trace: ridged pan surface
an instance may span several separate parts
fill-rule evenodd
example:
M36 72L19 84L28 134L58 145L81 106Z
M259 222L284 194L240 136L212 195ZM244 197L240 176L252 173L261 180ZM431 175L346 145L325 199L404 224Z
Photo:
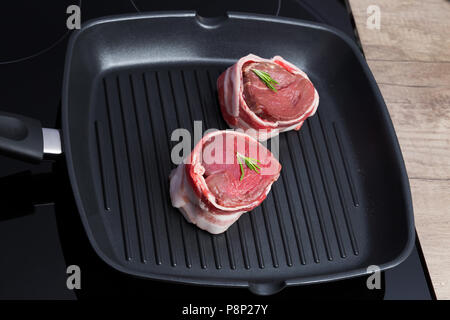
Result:
M203 20L189 13L107 19L91 23L72 38L66 69L65 100L63 115L67 162L77 203L89 237L98 254L108 263L121 271L142 277L197 284L233 286L248 286L258 293L272 293L286 285L324 281L364 274L371 264L383 269L398 264L407 256L412 244L413 227L411 202L405 170L394 132L382 98L364 61L355 47L335 31L314 24L231 13L227 19ZM172 147L179 141L171 141L171 133L179 127L194 133L194 121L201 121L204 129L227 129L218 105L216 83L219 74L240 57L251 52L267 58L278 54L307 71L321 98L317 114L306 121L301 130L281 134L279 139L280 161L283 167L280 177L261 206L243 216L223 235L211 235L188 223L170 203L169 174L176 166L171 160Z

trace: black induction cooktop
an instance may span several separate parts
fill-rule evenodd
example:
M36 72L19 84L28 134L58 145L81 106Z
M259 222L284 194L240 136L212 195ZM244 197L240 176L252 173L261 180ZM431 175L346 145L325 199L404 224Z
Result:
M131 297L150 298L154 301L177 300L181 303L225 303L224 298L230 303L271 303L303 299L436 299L433 290L418 238L414 249L408 259L398 266L381 274L381 288L368 290L366 277L357 278L329 283L287 288L276 295L265 297L256 296L245 289L228 289L178 285L134 278L117 272L102 262L92 249L86 237L72 197L69 183L62 163L50 161L37 165L32 165L0 157L0 299L80 299L98 297ZM258 13L316 21L336 27L358 42L350 15L345 1L331 0L263 0L241 1L171 0L159 1L137 0L122 0L106 1L85 0L81 1L38 2L17 1L0 4L0 39L9 45L0 48L0 103L2 111L19 113L40 119L45 127L57 127L65 52L69 32L66 26L67 6L78 3L81 7L82 21L107 15L167 10L196 10L203 16L217 16L226 11L237 11ZM81 289L69 290L66 283L68 276L67 267L75 264L81 268Z

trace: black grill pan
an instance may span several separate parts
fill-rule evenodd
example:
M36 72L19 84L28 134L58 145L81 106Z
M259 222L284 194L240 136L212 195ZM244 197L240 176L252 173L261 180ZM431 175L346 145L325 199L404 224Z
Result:
M353 42L337 30L318 24L266 16L230 13L226 17L202 18L191 12L105 18L91 22L72 36L68 49L63 97L63 141L68 169L79 211L89 238L98 255L111 266L126 273L140 277L203 285L245 287L259 294L271 294L289 285L310 283L363 275L372 264L384 269L395 266L406 258L412 248L414 236L413 217L409 185L400 150L385 104L364 59ZM202 121L204 130L212 128L226 129L217 101L216 79L223 70L249 52L268 58L279 54L307 72L318 91L321 99L317 115L308 119L300 132L283 133L280 138L280 159L283 169L268 198L253 212L246 214L224 234L213 236L190 225L170 203L168 175L174 167L169 156L174 143L169 139L174 128L185 128L192 131L194 121Z

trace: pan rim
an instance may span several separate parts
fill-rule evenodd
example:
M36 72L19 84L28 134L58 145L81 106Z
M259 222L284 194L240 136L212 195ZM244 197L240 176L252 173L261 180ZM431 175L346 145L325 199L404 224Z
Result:
M188 276L178 277L162 274L153 274L149 277L148 273L133 270L128 270L122 265L114 261L106 255L97 243L87 220L85 209L82 202L72 159L69 126L68 102L70 65L72 60L72 54L79 36L88 30L101 24L131 20L170 18L195 18L197 15L195 11L163 11L142 14L126 14L101 17L87 21L82 27L71 34L66 52L62 92L62 137L65 147L65 156L67 169L75 200L85 231L94 250L101 259L110 266L123 273L143 278L179 283L185 283L197 285L237 287L249 287L252 282L234 279L213 279L209 278L204 280L194 279ZM398 255L391 260L378 265L381 270L387 270L400 264L409 256L413 249L415 241L415 231L412 199L409 181L404 161L396 133L386 105L367 62L354 41L341 31L325 24L290 18L282 18L268 15L233 12L226 12L229 19L260 21L298 26L317 29L334 34L348 46L355 55L368 78L371 89L374 93L381 110L382 117L388 131L396 160L395 164L400 175L401 191L405 204L407 228L408 230L405 245ZM348 271L333 273L325 276L320 275L292 278L284 281L287 286L319 283L357 277L369 274L368 270L364 268L355 268Z

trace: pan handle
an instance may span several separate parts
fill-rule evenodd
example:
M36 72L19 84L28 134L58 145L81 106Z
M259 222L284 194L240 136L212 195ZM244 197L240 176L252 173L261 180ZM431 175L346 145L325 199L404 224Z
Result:
M19 115L4 112L0 112L0 154L31 162L38 162L43 160L45 153L58 154L62 153L61 142L59 131L54 129L42 128L41 122L38 120Z

